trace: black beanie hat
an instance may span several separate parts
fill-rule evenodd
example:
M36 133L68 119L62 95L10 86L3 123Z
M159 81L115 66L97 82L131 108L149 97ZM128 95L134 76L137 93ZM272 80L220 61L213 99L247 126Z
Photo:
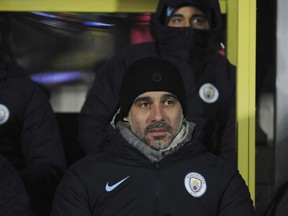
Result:
M120 109L119 114L117 118L119 120L123 120L123 118L128 116L128 113L135 99L140 95L146 92L153 91L165 91L174 94L178 99L181 104L184 117L186 114L186 97L185 90L182 78L180 73L178 69L173 64L168 61L161 58L151 57L147 57L136 61L129 66L128 67L123 77L122 82L122 86L120 92Z

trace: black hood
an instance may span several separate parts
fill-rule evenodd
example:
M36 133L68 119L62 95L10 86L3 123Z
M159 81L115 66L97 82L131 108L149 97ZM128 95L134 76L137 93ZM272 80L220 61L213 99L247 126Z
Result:
M198 8L205 14L209 22L210 27L209 32L209 39L210 43L219 43L222 31L222 19L221 15L220 6L218 0L159 0L158 6L156 12L153 16L151 26L151 30L155 41L161 40L166 32L168 27L165 25L166 13L167 7L176 7L179 5L184 5L188 4Z
M0 76L1 82L3 78L6 78L12 76L16 76L23 75L24 71L16 61L10 53L9 34L10 22L7 14L5 15L1 16L0 17Z

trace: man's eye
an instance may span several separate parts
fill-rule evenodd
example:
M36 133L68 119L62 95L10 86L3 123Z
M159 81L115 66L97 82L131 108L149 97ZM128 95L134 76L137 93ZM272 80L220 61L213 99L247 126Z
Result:
M190 22L191 22L191 27L206 28L208 24L208 22L206 18L201 16L197 16L197 17L192 18Z
M183 22L183 18L178 17L174 17L172 18L171 18L169 22L171 22L169 23L176 25L174 24L179 24Z
M170 106L175 104L175 100L171 99L169 99L165 101L164 105L166 106Z
M138 106L142 108L149 108L150 107L150 103L146 102L141 102L141 104L140 102Z
M200 17L193 19L192 18L192 22L194 23L203 24L201 23L206 23L206 19L202 18L198 18Z

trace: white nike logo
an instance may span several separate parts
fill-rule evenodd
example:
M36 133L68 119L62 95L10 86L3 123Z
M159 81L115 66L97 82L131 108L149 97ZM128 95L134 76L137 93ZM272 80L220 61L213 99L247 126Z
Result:
M106 183L106 187L105 188L107 192L111 192L113 190L117 187L127 179L131 176L127 176L127 177L123 179L115 184L110 186L109 185L108 186L109 182Z

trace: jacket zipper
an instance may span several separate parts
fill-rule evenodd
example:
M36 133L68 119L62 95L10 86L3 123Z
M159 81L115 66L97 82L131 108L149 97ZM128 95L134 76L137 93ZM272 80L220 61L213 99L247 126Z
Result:
M153 164L155 165L155 173L156 171L155 180L155 206L154 204L155 208L155 216L157 216L159 212L159 195L160 191L159 178L160 167L160 163L156 162L158 163Z

